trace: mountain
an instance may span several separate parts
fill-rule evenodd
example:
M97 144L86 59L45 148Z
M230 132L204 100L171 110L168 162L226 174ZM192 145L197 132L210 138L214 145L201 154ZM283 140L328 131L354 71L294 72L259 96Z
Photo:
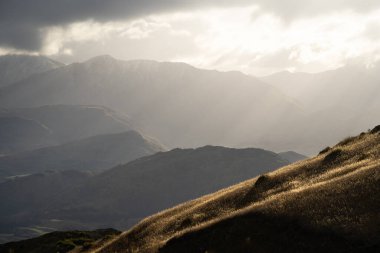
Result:
M260 149L234 149L219 147L207 146L199 149L177 149L167 152L161 152L135 160L124 165L117 166L100 174L95 175L78 182L74 180L66 182L66 188L62 190L59 186L55 186L55 181L49 180L50 177L57 178L64 172L55 172L42 178L38 175L34 176L18 177L0 183L0 200L8 207L0 210L0 234L11 234L2 240L12 240L12 238L27 238L31 236L22 232L25 228L34 229L48 228L56 230L78 229L83 230L111 227L119 229L125 229L147 216L185 201L199 197L255 176L288 164L290 163L275 153ZM34 185L39 186L35 190Z
M287 160L291 163L292 163L303 160L307 159L308 157L304 155L297 153L293 151L289 151L285 152L278 153L283 159Z
M304 114L302 110L283 94L276 89L253 77L237 72L222 72L198 69L183 63L158 62L145 60L127 61L121 61L108 56L99 56L82 63L75 63L38 75L33 76L0 90L0 105L7 108L20 107L33 107L54 104L93 104L102 105L124 113L129 116L138 129L159 139L162 143L171 148L180 147L197 147L207 145L214 145L236 147L243 147L252 146L266 148L272 150L296 150L289 146L288 138L276 142L268 141L266 137L274 133L287 132L282 127L289 125Z
M166 150L157 141L148 138L135 131L122 132L123 133L100 135L79 140L56 146L51 146L6 156L0 157L0 181L6 177L27 174L32 174L49 170L84 170L99 171L114 167L119 164L123 164L138 158Z
M50 70L64 66L64 64L57 62L46 57L40 56L16 55L7 55L3 56L0 56L0 87L4 87L13 83L19 81L28 77L34 74L42 73Z
M4 128L0 133L1 141L2 139L0 153L13 153L51 145L56 145L97 135L124 132L132 129L133 127L128 117L122 114L105 107L99 106L50 105L33 108L22 108L4 109L0 110L0 128ZM37 133L37 127L39 132Z
M380 208L380 125L371 131L358 136L345 139L332 148L326 148L316 157L284 167L276 171L268 173L217 192L183 204L147 218L130 230L120 235L118 239L96 251L100 253L117 252L158 252L162 253L181 252L212 252L380 252L380 218L378 212Z

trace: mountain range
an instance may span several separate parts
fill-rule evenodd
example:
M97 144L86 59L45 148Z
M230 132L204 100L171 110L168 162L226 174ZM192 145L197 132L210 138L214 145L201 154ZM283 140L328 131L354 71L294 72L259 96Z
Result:
M80 63L64 65L43 56L0 56L0 203L0 242L24 239L58 230L86 230L72 232L50 233L43 237L0 246L6 252L25 247L38 247L43 240L51 250L63 250L107 252L275 252L279 249L283 252L328 252L332 247L337 252L375 251L379 249L378 186L380 126L357 135L364 129L376 124L380 115L378 64L367 68L352 65L316 74L283 72L260 78L233 71L227 72L199 69L183 63L142 60L122 61L109 56L99 56ZM87 231L111 227L128 231L115 238L116 230ZM312 159L298 153L309 155L319 153Z
M18 55L6 55L0 57L0 87L4 87L13 83L19 81L28 77L32 75L48 71L57 68L64 66L64 64L58 62L46 57L40 56Z
M235 147L259 147L279 152L291 150L312 156L325 146L334 144L340 139L357 134L363 129L375 124L379 116L378 91L378 66L369 69L354 65L316 74L282 72L260 79L237 72L223 72L199 69L183 63L159 62L144 60L121 61L108 56L98 56L87 61L58 67L42 73L31 75L0 89L0 106L4 108L35 107L60 104L75 105L97 105L104 106L128 116L134 128L156 138L169 148L213 145ZM331 128L324 123L330 122Z
M0 181L10 177L32 174L52 170L62 171L63 170L86 170L96 172L111 168L119 164L123 164L141 157L151 155L158 152L167 150L156 141L143 136L135 130L121 133L100 135L79 140L56 146L51 146L6 156L0 157Z
M193 199L288 164L290 162L275 153L260 149L233 149L218 147L207 146L199 149L175 149L168 152L159 152L107 170L103 173L92 175L88 172L75 170L55 171L48 171L21 177L15 177L0 183L0 198L7 207L0 210L0 234L9 236L2 236L1 240L6 241L30 237L34 230L34 235L53 230L111 228L124 229L128 228L146 216L188 200Z
M97 106L56 105L49 105L40 107L28 108L0 109L0 154L7 154L40 148L46 146L57 145L101 134L119 133L134 129L127 115L117 112L105 107Z
M222 72L198 69L183 63L158 62L145 60L127 61L117 60L109 56L99 56L82 63L75 63L37 75L32 76L0 90L0 106L8 108L19 107L36 107L46 105L66 104L71 105L95 104L105 106L128 115L138 129L158 139L169 148L184 147L197 147L207 145L217 145L235 147L257 146L277 151L294 150L290 145L283 145L292 142L280 141L274 145L264 137L276 133L280 129L273 129L269 126L285 126L303 114L302 110L282 93L256 78L237 72Z

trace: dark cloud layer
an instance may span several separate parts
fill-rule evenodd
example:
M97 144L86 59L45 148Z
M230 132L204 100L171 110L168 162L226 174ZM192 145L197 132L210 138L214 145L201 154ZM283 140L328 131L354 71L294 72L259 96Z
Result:
M258 4L265 10L273 12L287 19L345 8L349 8L359 11L366 11L380 5L380 1L376 0L356 1L358 0L303 0L305 1L296 0L183 0L71 0L0 0L0 46L10 47L18 49L31 50L39 50L43 42L43 28L58 25L63 26L73 22L91 19L101 22L124 19L129 19L145 15L164 12L168 12L176 10L185 10L199 7L250 4Z

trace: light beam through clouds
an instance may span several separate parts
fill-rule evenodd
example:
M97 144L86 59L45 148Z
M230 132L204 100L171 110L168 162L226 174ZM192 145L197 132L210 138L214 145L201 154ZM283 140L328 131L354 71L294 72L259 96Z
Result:
M94 19L62 25L45 27L42 33L45 34L42 48L28 53L44 54L67 63L84 60L100 54L109 54L120 59L152 59L162 61L182 61L203 68L223 70L239 70L249 74L264 75L283 70L313 72L317 72L339 67L349 62L355 61L370 66L380 58L380 8L367 12L360 12L346 9L342 11L336 10L311 16L302 15L290 20L285 19L267 6L252 5L241 7L202 8L190 11L179 11L145 16L129 20L101 22ZM0 49L0 54L24 52L26 51L4 47Z

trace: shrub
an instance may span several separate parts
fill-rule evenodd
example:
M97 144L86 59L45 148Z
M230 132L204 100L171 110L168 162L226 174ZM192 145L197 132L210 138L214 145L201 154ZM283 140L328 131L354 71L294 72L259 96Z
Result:
M378 133L380 133L380 125L377 126L371 130L372 135L373 134Z
M327 155L326 156L323 161L325 163L333 163L335 162L342 156L343 152L341 149L337 149L335 150L334 150Z
M338 145L343 146L344 146L352 142L357 138L355 137L348 137L342 140L342 141L338 143Z
M319 155L325 154L326 153L332 149L329 147L327 147L325 148L319 152Z

